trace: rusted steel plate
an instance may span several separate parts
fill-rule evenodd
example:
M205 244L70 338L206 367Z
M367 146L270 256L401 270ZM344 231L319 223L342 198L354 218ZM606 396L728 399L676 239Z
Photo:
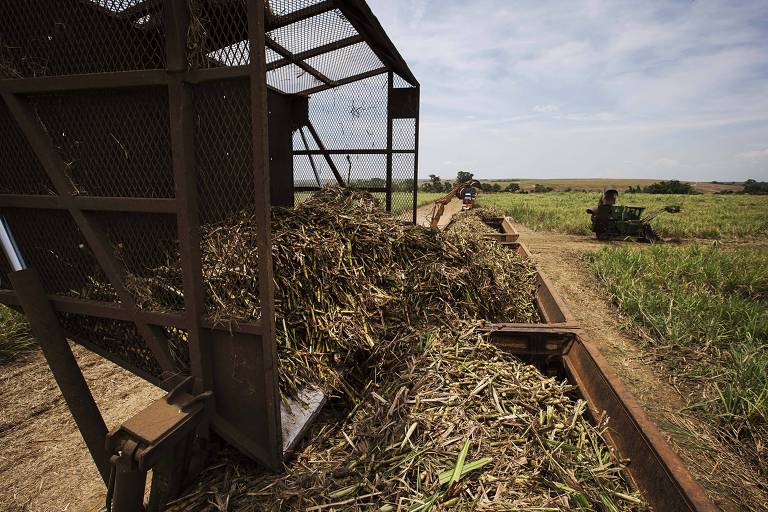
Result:
M608 363L591 343L578 336L564 357L565 366L570 379L577 385L581 394L588 403L593 414L599 416L605 413L610 418L608 440L622 456L631 460L627 470L637 488L641 491L649 504L656 510L712 512L719 510L708 497L702 487L696 482L655 425L609 367Z

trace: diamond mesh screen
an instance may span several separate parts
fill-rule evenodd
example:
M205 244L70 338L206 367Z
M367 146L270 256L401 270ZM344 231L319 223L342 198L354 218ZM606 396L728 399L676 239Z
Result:
M45 289L48 293L100 300L116 300L116 294L102 272L75 223L68 212L62 210L10 209L0 211L6 219L28 265L39 271Z
M175 196L171 157L167 92L165 88L147 88L143 89L40 95L30 96L30 103L67 166L67 174L79 195L159 198Z
M250 88L247 80L215 81L195 87L195 158L198 169L198 187L200 210L200 220L202 224L211 224L225 219L253 204L255 196L252 162L250 104Z
M4 102L0 101L0 160L5 163L3 169L0 173L0 194L55 194L53 187L44 170L33 153L26 139L8 110Z
M10 265L7 259L4 254L0 250L0 290L9 290L13 288L7 276L12 270Z
M325 147L330 150L359 149L386 149L387 135L387 77L385 73L377 76L314 94L309 99L309 117ZM299 146L294 149L304 149Z
M61 325L68 334L77 341L90 344L133 366L142 370L156 377L160 377L162 370L133 323L111 319L107 319L77 314L65 313L59 313L58 317Z
M178 239L178 229L175 215L161 214L111 212L90 213L90 218L96 223L109 241L116 260L123 266L127 288L133 294L138 306L143 309L157 308L144 300L147 296L162 297L165 308L174 311L184 310L183 284L178 273L170 270L178 265L177 259L179 254Z
M54 8L50 0L3 0L0 22L0 78L17 78L165 68L164 39L162 32L162 2L145 2L146 8L142 9L139 1L95 0L57 0Z

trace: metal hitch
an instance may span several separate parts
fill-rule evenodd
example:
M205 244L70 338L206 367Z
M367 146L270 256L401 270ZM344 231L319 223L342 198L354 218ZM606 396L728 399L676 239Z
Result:
M107 435L106 442L111 464L106 503L106 511L113 512L159 511L181 490L188 476L195 473L189 468L201 466L200 461L194 462L195 457L206 452L208 430L213 394L209 391L196 395L192 395L193 377L188 377L165 396L155 401ZM145 508L144 501L147 474L151 469L153 474L149 500ZM202 449L192 454L194 446Z

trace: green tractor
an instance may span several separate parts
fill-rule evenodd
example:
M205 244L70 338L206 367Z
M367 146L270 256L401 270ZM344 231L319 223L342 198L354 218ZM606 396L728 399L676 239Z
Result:
M641 242L654 243L663 241L650 222L662 213L677 213L681 211L681 206L668 206L646 213L646 207L615 205L619 192L614 188L609 187L605 191L598 204L595 208L586 209L592 217L592 231L596 233L598 240L622 240L633 239Z

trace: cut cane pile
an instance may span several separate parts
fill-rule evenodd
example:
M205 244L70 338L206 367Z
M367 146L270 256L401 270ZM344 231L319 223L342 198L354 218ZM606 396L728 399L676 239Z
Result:
M402 223L383 211L370 193L328 187L295 208L273 210L272 232L277 340L280 365L280 387L283 393L293 397L306 385L320 386L329 391L348 386L341 378L360 369L386 365L393 353L417 339L421 326L447 324L474 319L524 323L538 320L534 299L536 287L534 267L511 252L475 236L472 232L455 230L448 234ZM203 271L207 310L214 323L225 324L235 321L254 321L260 319L256 224L252 212L244 211L239 217L202 229ZM183 287L179 255L168 256L169 265L152 269L145 277L132 276L128 283L143 309L170 310L178 306Z
M539 321L535 306L536 277L533 265L483 236L488 230L483 216L498 216L478 209L462 214L443 232L402 224L384 212L368 193L328 187L294 209L274 209L272 223L275 305L281 393L294 398L304 386L319 386L334 397L281 475L268 474L233 450L226 450L170 510L326 510L425 512L431 510L647 510L636 493L631 492L621 474L623 464L602 440L605 424L593 425L585 418L587 404L571 397L572 387L554 379L491 346L477 330L485 320L523 323ZM214 323L246 322L260 319L256 226L253 215L246 211L236 218L203 228L203 268L207 312ZM169 264L127 281L142 308L156 310L176 309L183 288L178 254L169 254Z
M366 385L364 396L347 415L328 418L318 423L283 475L267 474L235 452L226 452L170 510L302 510L407 511L450 510L574 510L631 511L648 510L638 495L629 490L621 474L622 465L601 438L606 425L592 426L585 417L586 403L569 397L572 387L543 376L539 371L492 347L470 326L460 332L437 328L390 368L391 373Z

